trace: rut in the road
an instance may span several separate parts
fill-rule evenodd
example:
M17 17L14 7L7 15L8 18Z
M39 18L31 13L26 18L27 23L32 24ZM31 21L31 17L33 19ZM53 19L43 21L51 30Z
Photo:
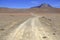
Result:
M5 39L2 40L6 39L4 40L59 40L57 39L58 35L57 37L55 33L54 32L54 31L52 27L52 23L51 20L46 19L48 18L42 17L35 17L31 18L27 20L23 23L20 25L18 25L20 26L15 29L14 30L14 31L10 33L10 34L3 38Z

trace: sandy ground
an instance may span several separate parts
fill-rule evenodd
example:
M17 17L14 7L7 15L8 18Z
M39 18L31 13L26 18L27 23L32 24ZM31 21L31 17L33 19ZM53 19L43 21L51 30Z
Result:
M0 33L3 32L6 30L7 30L18 24L19 24L19 25L30 17L31 16L25 16L27 15L23 16L25 15L19 15L13 14L15 15L11 14L9 14L3 13L5 14L0 14ZM1 35L2 34L0 34L0 35Z
M11 31L15 29L22 23L28 19L34 16L31 16L31 14L23 14L19 13L21 14L17 13L18 14L14 13L9 14L11 13L0 13L0 40L6 40L1 38L4 38L2 37L9 35L10 32L11 34ZM44 19L44 17L51 21L52 22L52 26L54 27L50 27L54 29L50 31L52 32L53 31L56 31L54 32L53 33L54 37L55 35L59 36L54 40L60 40L60 14L39 14L40 17L41 15ZM47 37L42 37L45 38ZM44 30L45 30L45 29L44 28ZM56 33L55 34L55 32L56 32ZM9 38L9 40L10 40L10 39ZM45 40L45 39L44 38L44 40ZM46 40L47 40L47 39L46 38ZM50 40L50 39L49 38L49 40ZM53 40L53 39L52 38L52 40Z

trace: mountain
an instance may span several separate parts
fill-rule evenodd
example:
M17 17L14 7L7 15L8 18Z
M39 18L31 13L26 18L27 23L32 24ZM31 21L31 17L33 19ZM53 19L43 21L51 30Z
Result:
M31 8L53 8L51 5L47 4L41 4L41 5L33 7Z
M31 7L31 11L33 12L34 10L34 13L60 13L60 8L56 8L50 5L51 4L44 4L46 3L42 4L38 6Z
M35 13L60 13L60 8L55 8L53 7L49 4L41 4L41 5L33 7L27 9L23 9L11 8L5 8L1 7L0 9L0 13L32 13L30 12Z

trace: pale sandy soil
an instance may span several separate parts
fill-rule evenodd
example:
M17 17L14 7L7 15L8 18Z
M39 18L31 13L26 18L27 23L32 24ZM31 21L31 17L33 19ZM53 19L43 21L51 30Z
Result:
M10 33L17 28L20 24L24 22L28 19L34 17L30 14L26 13L23 14L19 13L0 13L0 40L12 40L10 39L2 39L6 36L10 34L8 33ZM60 14L50 14L46 13L44 14L37 14L38 16L42 16L42 18L45 18L51 21L53 23L51 23L53 27L51 27L50 32L51 34L49 35L52 35L51 39L49 39L51 37L47 36L50 37L47 39L45 39L46 37L42 37L45 38L42 40L53 40L53 38L55 38L55 40L60 40ZM29 29L30 31L29 26L27 30ZM43 32L45 30L44 28ZM40 39L35 39L38 40ZM47 30L49 30L48 28ZM26 29L25 28L25 30L26 30ZM52 30L51 31L51 29L52 29ZM45 34L46 34L46 33L45 32ZM42 34L42 36L43 36L43 35ZM54 37L54 36L55 36L56 37ZM23 40L24 40L24 39L23 38Z

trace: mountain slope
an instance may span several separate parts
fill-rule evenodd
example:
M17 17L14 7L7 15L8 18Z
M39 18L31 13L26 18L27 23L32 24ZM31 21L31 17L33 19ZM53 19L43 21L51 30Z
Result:
M41 4L41 5L29 8L30 9L19 9L7 8L0 8L0 13L32 13L30 12L37 13L60 13L60 8L55 8L48 4Z

